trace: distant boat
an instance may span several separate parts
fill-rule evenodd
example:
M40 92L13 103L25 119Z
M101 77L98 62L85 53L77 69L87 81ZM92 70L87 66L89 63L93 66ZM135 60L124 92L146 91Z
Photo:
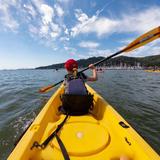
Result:
M160 74L160 70L156 70L152 69L153 70L145 70L145 72L154 72L158 73L159 72Z
M97 68L96 71L99 73L103 73L105 71L101 68Z

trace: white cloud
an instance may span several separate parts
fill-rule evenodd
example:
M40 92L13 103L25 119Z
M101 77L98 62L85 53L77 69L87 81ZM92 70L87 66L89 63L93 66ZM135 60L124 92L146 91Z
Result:
M125 39L118 41L121 43L125 45L127 45L133 41L134 40L136 39L131 38L133 39L129 38L129 39Z
M50 34L51 37L55 39L55 38L59 36L59 33L57 32L52 31Z
M60 41L64 41L63 42L71 40L67 37L60 37Z
M137 57L141 57L155 55L159 55L160 53L160 47L159 45L160 41L159 39L157 40L152 42L146 45L134 50L130 52L126 52L125 55L130 56Z
M32 25L29 25L29 32L34 34L38 34L39 30L37 29L38 28Z
M97 20L92 24L91 24L84 29L86 33L87 32L94 32L96 33L97 31L97 35L100 36L104 35L106 33L110 34L111 33L112 33L115 28L118 24L118 23L117 21L113 21L109 19L105 18L101 18ZM93 24L93 28L92 26Z
M83 41L79 43L79 46L85 48L94 49L92 48L97 48L99 45L100 44L95 42L89 41Z
M81 33L95 33L99 36L103 35L107 33L111 33L118 24L119 23L118 21L114 21L104 17L98 18L98 16L92 16L90 19L84 12L83 14L82 10L77 9L79 10L75 10L75 16L79 22L80 23L78 23L72 28L71 29L71 36L76 36Z
M90 57L91 57L91 56L84 54L78 54L78 58L82 59L86 59Z
M82 59L82 58L85 59L91 57L100 57L98 56L106 57L111 56L109 55L116 53L114 52L116 51L107 49L105 50L98 49L95 49L91 50L91 51L78 54L77 56Z
M99 36L101 36L105 34L110 34L114 32L115 31L116 31L115 29L119 22L117 21L113 21L107 18L101 17L103 18L98 18L98 20L96 16L94 16L90 18L86 21L85 21L82 23L77 24L76 26L71 29L71 34L72 36L76 36L81 33L95 33Z
M61 17L64 15L64 11L63 10L60 6L61 5L55 4L54 7L56 11L58 16Z
M69 35L69 31L67 27L66 29L65 27L64 32L66 35Z
M53 15L54 17L54 12L52 8L49 6L45 4L42 4L40 8L40 11L42 15L42 20L43 24L46 24L44 25L51 23L52 21Z
M119 33L130 32L134 32L143 33L152 28L156 27L160 25L160 7L152 7L145 10L130 14L124 14L120 16L122 17L115 19L110 19L106 17L98 17L98 15L95 15L89 18L87 15L88 14L83 13L82 10L75 10L75 17L77 18L78 22L75 26L71 28L71 36L76 36L80 34L90 33L94 33L98 35L96 36L102 36L108 34L115 33L115 32Z
M57 2L66 3L68 3L72 0L57 0Z
M89 19L87 15L84 13L83 13L81 9L76 9L75 12L75 16L79 22L80 21L82 24L85 20L86 21Z
M160 25L160 7L152 7L150 8L149 8L140 12L138 12L135 14L123 15L121 20L119 20L119 24L116 29L119 32L136 32L143 33L152 28L156 27Z
M44 43L48 45L48 44L52 44L52 41L56 40L56 38L60 36L62 30L60 25L57 23L53 21L55 16L56 16L54 9L50 6L46 4L45 5L43 1L32 0L32 2L36 8L36 11L37 17L34 17L34 21L35 19L36 23L30 21L29 30L29 32L30 30L32 37L34 33L35 35L33 36L38 36L43 39L45 38L45 39ZM27 5L27 9L35 8L33 6L31 7L32 6L28 7ZM32 25L30 24L34 24L34 26Z
M102 50L98 49L100 50L97 49L93 50L87 54L90 56L97 56L95 57L100 56L106 57L112 54L114 54L112 50L106 49L107 50Z
M90 17L92 18L87 18L89 17L85 14L81 12L83 11L79 10L76 10L75 13L75 15L77 19L79 22L80 23L78 23L73 27L71 29L71 33L70 33L72 37L79 35L81 33L89 33L92 25L96 21L97 17L95 16Z
M4 26L13 31L17 31L18 27L19 29L19 24L18 22L14 17L10 11L10 7L19 7L17 4L17 6L15 5L19 2L13 0L11 1L2 1L4 0L1 1L0 10L0 15L1 13L0 22L2 26Z
M107 49L105 50L98 49L94 49L86 53L80 54L77 56L80 58L86 58L84 59L91 57L97 57L102 56L103 57L107 57L113 54L114 54L114 52L116 51Z
M23 6L27 12L28 13L34 18L36 17L37 13L32 5L30 4L26 5L28 4L24 4Z
M64 45L64 48L69 54L74 55L76 54L77 50L76 48L71 47Z
M41 12L41 5L44 4L43 0L31 0L32 4L35 6L39 13Z
M40 30L40 34L44 36L44 38L46 34L47 35L49 30L49 26L48 25L44 25L42 26L41 26Z
M52 38L56 38L56 37L60 36L61 32L61 29L58 24L52 23L51 24L51 36Z

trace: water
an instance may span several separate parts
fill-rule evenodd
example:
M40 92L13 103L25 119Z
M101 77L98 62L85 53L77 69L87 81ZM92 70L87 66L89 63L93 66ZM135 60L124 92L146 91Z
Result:
M160 154L160 97L160 73L152 73L141 71L130 71L110 70L103 73L99 73L99 80L96 82L90 82L89 84L109 102L137 131L156 151L156 152ZM51 70L14 70L10 71L0 71L0 159L5 160L8 156L11 151L14 147L14 143L16 140L37 115L49 98L54 92L58 86L56 87L50 92L46 94L40 94L36 91L42 87L48 85L53 84L63 79L65 72L64 70L55 71Z

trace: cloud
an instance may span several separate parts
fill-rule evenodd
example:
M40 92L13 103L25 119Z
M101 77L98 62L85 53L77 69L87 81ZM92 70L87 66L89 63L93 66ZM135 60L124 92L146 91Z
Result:
M156 27L160 25L160 11L159 13L160 7L154 6L145 10L134 13L126 14L126 13L119 16L119 17L115 19L111 19L106 17L98 17L98 14L91 17L87 17L89 16L81 11L83 10L75 10L75 16L78 22L76 25L71 28L71 36L73 36L74 37L79 35L80 34L85 34L94 33L99 37L113 33L123 33L132 32L143 33L152 28Z
M140 57L148 56L155 55L159 55L160 53L160 45L159 47L160 40L159 39L155 41L153 41L150 43L137 49L132 51L128 53L127 52L127 56Z
M9 1L5 0L7 1L2 1L4 0L1 1L0 10L0 22L1 26L3 26L7 28L12 31L17 31L18 27L19 29L19 24L17 20L14 19L14 17L10 11L10 8L13 7L15 8L20 6L16 4L19 2L13 0Z
M68 3L72 0L57 0L57 2L66 3Z
M90 56L97 56L95 57L101 56L106 57L112 54L113 54L113 50L107 49L102 50L100 49L97 49L93 50L87 54Z
M86 30L85 26L86 27L91 28L87 26L89 26L89 24L93 23L96 19L98 17L94 16L93 16L90 18L84 13L81 11L83 10L77 9L75 11L75 16L79 22L73 27L71 29L71 34L70 32L71 36L72 36L74 37L80 34L81 33L86 33L90 31L86 31Z
M113 21L109 19L105 18L101 17L103 18L98 19L93 23L90 24L84 28L84 31L87 32L93 32L97 33L98 36L101 36L105 34L105 33L110 34L112 33L115 28L118 24L118 23L117 21Z
M159 39L155 41L153 41L150 43L146 45L134 50L129 52L125 52L117 56L125 55L123 56L136 57L142 57L155 55L159 55L160 53L160 48L159 43L160 45L160 39ZM125 47L126 47L126 45L122 47L118 47L114 49L93 49L86 53L85 53L78 58L82 58L85 55L86 58L94 56L97 57L95 56L100 56L107 57L117 52L118 51L119 51ZM127 44L129 44L128 42Z
M37 15L37 13L34 7L30 4L24 4L23 6L25 10L28 14L32 16L32 18L35 18Z
M45 3L44 2L43 0L31 0L31 2L37 10L39 12L41 12L41 5Z
M46 4L38 2L36 5L38 12L37 11L38 17L33 17L35 18L37 23L33 25L30 24L29 27L29 31L31 32L32 36L39 36L41 38L45 39L44 43L48 44L52 44L51 43L46 41L52 41L56 39L56 38L60 36L61 32L61 27L53 21L54 15L55 17L54 11L52 7ZM29 23L33 23L35 22L31 22ZM35 3L35 0L34 1Z
M79 46L83 48L87 48L92 49L97 48L99 45L100 44L95 42L89 41L83 41L79 43Z
M63 21L64 20L63 16L65 12L64 11L62 7L63 3L57 3L55 2L53 6L48 5L44 0L33 0L29 1L15 0L1 0L0 11L0 20L1 30L10 31L20 31L21 28L28 28L28 35L29 35L40 43L52 48L52 46L58 48L59 44L63 46L62 41L64 42L68 42L70 40L69 35L69 31ZM65 1L66 3L70 1Z
M62 37L61 36L60 41L68 41L71 40L67 37Z
M55 3L53 7L49 5L44 3L44 1L40 0L32 0L32 2L36 9L38 15L35 20L36 22L33 29L33 27L30 27L29 31L33 32L31 34L33 35L35 32L35 36L39 36L40 38L44 39L44 44L45 43L46 43L45 41L51 41L55 43L57 43L58 40L62 40L60 39L61 37L59 36L69 35L67 27L65 26L63 22L63 18L64 12L60 4L56 3ZM68 40L68 38L65 39ZM32 24L34 23L33 21ZM38 32L36 31L39 30ZM51 44L53 43L48 43Z
M47 25L42 25L40 29L40 33L44 38L46 34L47 36L49 31L49 26Z
M38 28L30 24L29 27L29 32L32 34L36 34L37 35L39 31L40 30L36 29Z
M160 7L155 6L150 8L149 8L145 10L135 13L127 15L128 14L122 15L122 21L119 20L119 24L117 28L116 28L118 32L135 32L142 33L146 32L146 31L151 29L160 25L160 11L159 13Z
M43 24L47 25L48 24L52 22L52 19L54 15L54 13L53 9L49 6L45 4L41 4L40 11L42 15L42 20Z
M26 4L25 3L24 8L28 11L27 14L31 15L33 19L30 19L28 23L30 24L28 25L29 31L32 37L39 37L48 47L48 44L52 44L52 42L56 40L60 35L62 31L62 26L59 25L55 20L55 16L57 16L57 14L62 14L57 12L55 9L48 5L43 2L44 1L38 0L32 0L32 4Z
M100 56L105 57L109 56L115 52L112 50L107 49L105 50L98 49L94 49L86 53L81 54L83 53L79 54L78 55L79 58L84 58L85 59L91 57L99 57Z
M83 23L84 22L88 20L89 19L87 15L84 13L83 13L81 9L76 9L75 12L75 16L79 22Z
M87 20L82 21L75 26L71 29L71 35L74 37L80 34L81 33L96 33L98 37L99 36L103 36L105 34L110 34L116 31L116 29L115 29L117 26L119 22L117 21L113 21L107 18L103 17L99 18L95 16L91 16L93 17L87 19Z
M54 7L56 11L58 16L61 17L64 15L64 11L63 10L60 6L61 5L55 4Z

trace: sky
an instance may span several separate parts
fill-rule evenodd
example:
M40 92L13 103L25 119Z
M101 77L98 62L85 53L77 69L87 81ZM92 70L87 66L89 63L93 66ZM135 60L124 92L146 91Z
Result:
M68 59L72 58L77 60L80 59L85 59L94 56L108 56L118 51L126 46L136 38L146 32L156 27L160 26L160 0L0 0L0 69L8 69L31 68L65 62ZM160 54L160 40L156 40L136 50L124 54L125 56L140 57Z

